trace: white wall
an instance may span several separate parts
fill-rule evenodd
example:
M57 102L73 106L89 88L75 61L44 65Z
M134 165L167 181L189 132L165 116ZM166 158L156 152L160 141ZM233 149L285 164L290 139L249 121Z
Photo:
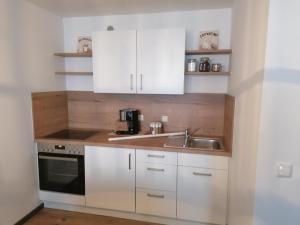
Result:
M299 10L300 6L299 0L291 0L287 2L278 0L270 0L270 8L268 40L266 59L266 69L263 87L262 108L260 132L260 141L258 155L256 190L255 215L254 225L300 225L300 58L298 52L300 48L300 31L297 27L299 26L300 18ZM293 176L290 178L280 178L276 176L276 162L291 163L293 166Z
M229 185L230 193L228 225L252 225L253 219L253 211L255 191L256 167L256 158L258 143L258 134L260 118L260 104L262 89L262 85L266 44L267 23L268 15L268 0L238 0L234 2L232 23L232 47L233 51L232 64L232 74L229 84L229 93L236 97L236 102L234 128L234 132L233 155L230 164L230 180Z
M162 13L151 14L131 15L108 16L90 17L64 18L65 47L65 51L76 51L77 47L77 40L78 36L90 36L93 31L98 30L106 30L108 25L113 25L115 29L142 29L161 28L184 27L187 31L187 38L186 47L189 49L193 49L198 47L198 37L200 31L213 30L220 30L220 48L230 48L231 20L231 9L219 9L217 10L207 10L184 12ZM186 92L208 92L227 93L227 82L228 78L226 76L214 77L189 77L186 78ZM92 77L80 76L67 76L67 90L93 90ZM66 69L71 70L78 69L83 71L86 70L91 70L91 59L66 59ZM221 57L217 60L225 61L228 60Z
M24 1L14 0L0 0L0 28L1 32L0 39L0 102L1 106L0 113L0 122L1 126L0 135L0 225L12 225L39 204L36 167L36 156L34 148L32 123L31 108L31 91L62 90L65 88L65 83L64 78L54 76L54 61L53 52L63 50L63 30L62 19L36 7Z

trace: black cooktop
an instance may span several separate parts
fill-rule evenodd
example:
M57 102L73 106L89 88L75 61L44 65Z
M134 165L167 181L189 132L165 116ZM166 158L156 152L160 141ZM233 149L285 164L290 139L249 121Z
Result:
M97 131L92 131L80 130L70 129L66 129L49 135L44 138L59 139L69 139L80 140L84 140L98 133Z

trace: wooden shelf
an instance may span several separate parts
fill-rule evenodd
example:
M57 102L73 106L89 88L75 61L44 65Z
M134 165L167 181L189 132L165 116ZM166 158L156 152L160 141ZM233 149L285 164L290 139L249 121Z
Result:
M87 52L89 53L54 53L55 56L66 57L92 57L92 52Z
M228 76L232 73L231 72L227 72L225 71L223 72L185 72L185 75L190 75L205 76Z
M58 71L60 72L55 72L56 75L93 75L93 72L79 72L65 71Z
M232 50L230 49L226 49L210 50L206 50L202 49L200 50L186 50L185 53L187 55L228 55L232 54Z

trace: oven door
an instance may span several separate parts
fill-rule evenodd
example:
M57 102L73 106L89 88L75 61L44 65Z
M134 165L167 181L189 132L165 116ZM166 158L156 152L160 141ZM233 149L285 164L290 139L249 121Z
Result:
M39 167L39 173L40 189L43 190L66 193L84 195L85 193L85 187L84 164L84 156L80 155L67 155L63 154L43 153L39 153L38 157Z

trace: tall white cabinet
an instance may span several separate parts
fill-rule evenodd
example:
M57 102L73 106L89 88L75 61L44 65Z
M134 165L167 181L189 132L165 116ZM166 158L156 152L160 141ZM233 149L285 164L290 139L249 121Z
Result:
M152 29L154 30L122 31L101 31L93 33L93 61L94 83L94 92L103 93L126 93L149 94L184 94L184 73L185 51L185 29Z
M135 212L135 149L123 149L103 147L99 147L85 146L85 164L86 198L86 206L107 209L118 210L122 211Z

